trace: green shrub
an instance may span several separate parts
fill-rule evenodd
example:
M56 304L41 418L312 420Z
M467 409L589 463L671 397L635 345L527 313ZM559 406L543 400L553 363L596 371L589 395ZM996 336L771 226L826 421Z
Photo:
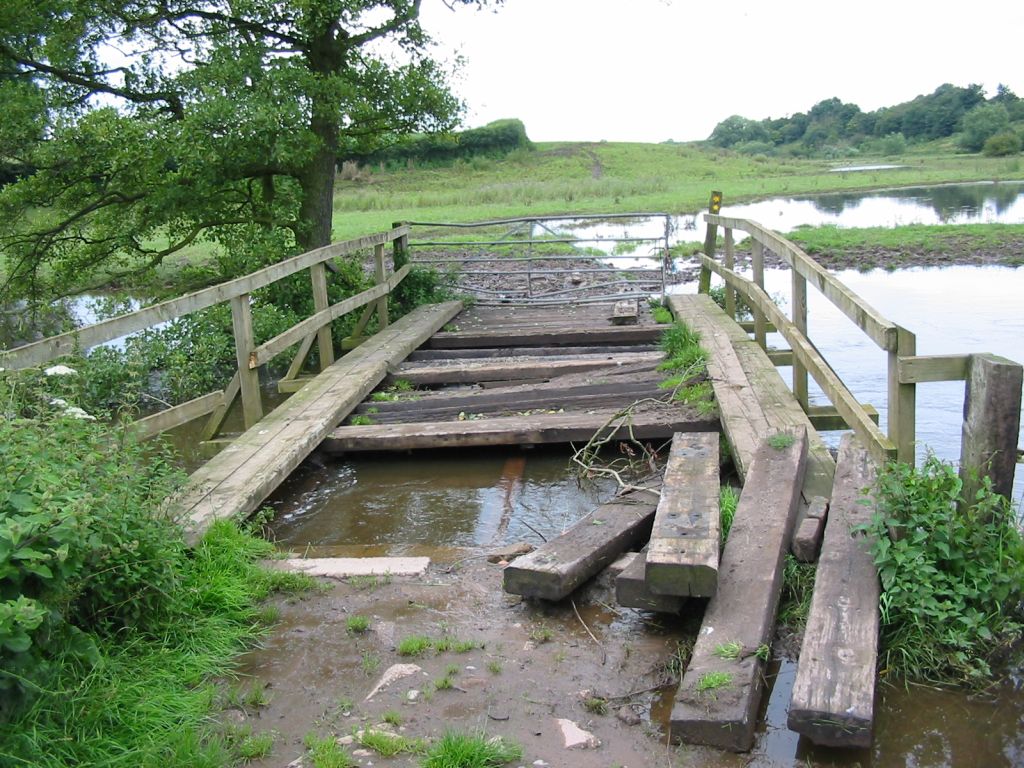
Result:
M885 668L910 679L935 682L980 685L992 678L992 664L1020 643L1024 626L1021 611L1024 594L1024 544L1011 504L986 484L970 505L961 504L961 482L954 467L930 455L919 470L907 464L891 464L881 472L874 494L878 508L870 524L861 527L872 539L872 551L882 584L881 604Z
M1008 156L1020 153L1022 146L1021 137L1011 130L1008 130L994 135L987 139L983 145L982 152L985 156L994 157Z

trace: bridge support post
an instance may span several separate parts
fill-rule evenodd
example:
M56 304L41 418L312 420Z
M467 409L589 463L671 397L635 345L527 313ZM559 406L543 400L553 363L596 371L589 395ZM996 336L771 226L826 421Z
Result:
M319 312L328 308L329 302L327 288L325 264L321 262L311 266L310 271L315 312ZM330 325L326 325L318 330L317 334L320 363L320 371L324 370L334 362L334 356Z
M263 415L258 376L258 370L250 367L250 359L255 347L249 294L244 294L231 299L232 318L243 410L245 428L248 429L260 421Z
M734 237L732 228L726 227L724 230L724 267L731 271L735 269L735 260ZM736 291L729 282L725 282L725 310L728 316L736 321Z
M763 291L764 289L764 244L759 240L752 238L752 258L753 282ZM766 338L767 328L767 319L764 312L754 303L753 309L754 321L754 332L755 340L763 350L767 350L767 342Z
M901 326L897 326L896 349L888 352L888 396L887 435L897 449L896 460L915 466L916 434L916 383L901 383L899 377L899 358L916 355L916 335Z
M793 324L804 337L808 337L807 282L806 278L795 269L791 269L792 283L792 309L791 313ZM808 373L806 367L794 355L792 366L793 393L806 414L809 409L808 380Z
M705 255L709 258L714 258L716 249L717 233L717 225L709 222L707 226L704 248ZM700 272L698 288L699 293L707 294L710 290L711 270L703 265ZM712 191L709 203L709 213L718 214L720 210L722 199L722 192Z
M987 475L991 478L993 490L1011 500L1014 473L1016 463L1022 392L1022 366L1008 359L989 354L975 354L970 356L967 373L960 467L960 474L963 485L963 499L969 504L981 486L981 478Z
M384 246L381 244L374 247L374 255L375 282L378 286L386 280L386 273L384 259ZM376 300L379 329L383 329L389 326L388 294Z

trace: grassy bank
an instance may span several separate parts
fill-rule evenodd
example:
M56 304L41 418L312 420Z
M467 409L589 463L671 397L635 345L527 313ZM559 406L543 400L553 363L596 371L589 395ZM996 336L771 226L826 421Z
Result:
M966 224L962 225L911 225L896 227L879 227L852 229L833 226L812 227L799 229L786 236L811 254L858 249L877 248L897 250L901 249L929 253L941 252L954 249L1000 248L1024 240L1024 224Z
M711 189L723 190L729 203L769 196L960 181L1017 179L1023 176L1020 158L988 158L972 155L908 155L883 161L907 166L899 169L840 173L831 172L835 161L753 157L694 144L576 143L540 143L536 151L520 151L500 160L478 158L443 167L395 170L363 169L358 179L339 182L335 195L334 239L345 239L384 229L397 220L468 221L533 214L648 211L693 212L705 208ZM858 165L882 159L858 158Z

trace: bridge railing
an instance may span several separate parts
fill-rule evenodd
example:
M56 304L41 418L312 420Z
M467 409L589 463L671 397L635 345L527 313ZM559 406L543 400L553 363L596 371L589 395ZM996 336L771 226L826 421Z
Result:
M916 387L918 383L941 381L966 381L960 470L965 483L965 498L972 498L979 475L990 475L998 491L1010 497L1017 452L1017 438L1020 420L1022 366L1017 363L989 354L916 355L916 335L885 317L790 240L753 221L705 213L708 226L707 253L701 257L700 292L708 292L712 272L724 279L726 312L736 317L737 295L741 295L752 309L754 338L766 352L769 323L784 337L792 349L793 393L808 413L808 374L812 376L842 418L880 463L893 460L915 463L916 417ZM859 328L887 357L887 431L881 431L870 413L851 392L809 338L807 306L808 284L812 285ZM791 315L787 317L764 289L764 255L767 248L791 269ZM741 230L751 236L752 280L735 272L734 230ZM724 253L720 263L715 257L718 226L724 228Z
M401 253L407 241L409 227L399 226L391 230L314 249L247 275L190 294L10 350L0 351L0 367L16 369L42 365L58 358L108 342L225 302L230 302L238 370L224 390L213 392L138 420L134 428L145 438L210 413L203 439L215 435L235 398L240 395L246 429L264 416L257 368L298 343L299 347L281 386L285 390L298 376L314 343L318 345L321 370L335 361L330 326L334 320L357 309L365 308L353 334L360 335L376 310L380 326L388 326L388 296L412 268L408 264L389 274L384 248L389 242ZM253 334L251 293L304 270L309 270L315 313L284 332L257 346ZM329 304L327 285L327 263L336 258L373 248L374 287L334 304Z
M457 270L458 288L475 296L479 303L555 304L570 302L602 302L664 292L673 217L663 213L616 213L521 217L469 223L441 222L400 222L413 228L416 236L408 240L414 263ZM560 231L556 222L596 223L609 221L624 222L640 220L650 223L661 219L659 234L615 237L569 235ZM565 252L571 249L592 248L612 244L613 253ZM648 252L626 256L613 252L620 249L642 249L646 246ZM615 265L614 261L620 259L633 263Z

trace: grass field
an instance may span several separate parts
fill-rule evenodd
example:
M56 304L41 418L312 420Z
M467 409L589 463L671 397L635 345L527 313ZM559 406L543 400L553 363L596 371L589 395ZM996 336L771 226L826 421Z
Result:
M836 161L752 157L694 144L579 143L546 143L531 152L521 151L500 160L476 158L445 167L392 170L364 169L356 180L340 181L336 187L334 233L336 241L386 229L394 221L473 221L533 214L627 212L634 211L680 213L697 211L705 207L712 189L723 191L727 204L777 195L878 188L961 181L1022 179L1021 158L986 158L978 155L912 154L897 158L856 158L856 164L882 162L907 166L899 169L834 174L830 169L847 163Z

